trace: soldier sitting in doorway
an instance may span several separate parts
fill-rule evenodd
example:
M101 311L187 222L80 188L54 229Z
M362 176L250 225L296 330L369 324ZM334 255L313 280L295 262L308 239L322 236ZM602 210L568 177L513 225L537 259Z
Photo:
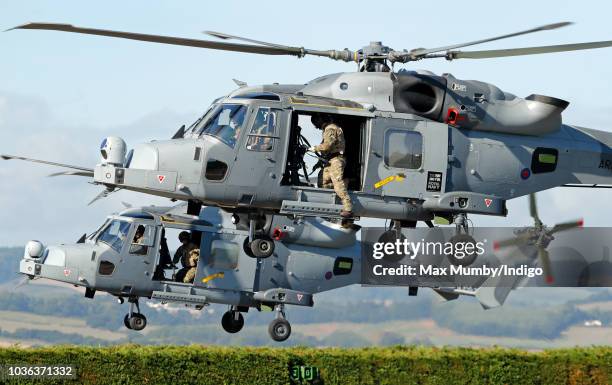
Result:
M177 265L180 260L182 267L176 274L174 279L178 282L188 283L193 282L195 275L198 259L199 261L199 247L192 241L190 233L186 231L184 231L179 234L179 240L182 245L177 250L173 259L173 264Z

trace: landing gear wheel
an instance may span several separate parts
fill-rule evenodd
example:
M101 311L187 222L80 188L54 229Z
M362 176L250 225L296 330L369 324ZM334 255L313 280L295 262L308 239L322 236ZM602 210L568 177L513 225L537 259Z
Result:
M129 314L126 314L124 317L124 324L127 329L132 329L131 325L130 327L129 318Z
M130 330L131 329L138 331L142 330L146 327L147 323L146 317L143 315L139 313L134 313L133 312L132 317L128 318L128 322L130 326Z
M271 338L276 341L280 342L284 341L288 339L291 333L291 328L290 324L286 319L282 318L276 318L269 324L268 331Z
M270 239L262 238L258 238L249 243L249 247L253 255L257 258L266 258L272 255L274 251L275 247L274 241Z
M244 324L244 319L241 313L232 311L226 311L222 317L221 323L224 330L229 333L237 333L243 328ZM235 318L237 313L237 319Z
M448 254L447 256L452 265L459 266L468 266L472 264L476 259L478 255L476 251L476 240L471 236L467 234L456 234L448 240L454 245L463 244L461 249L462 251L462 255L456 255L457 246L452 247L455 252L454 254ZM467 253L465 250L465 244L472 244L472 253Z
M395 229L391 229L386 231L379 237L378 242L381 243L395 243L398 238L400 242L404 242L406 238L405 236ZM396 253L396 250L389 253L385 253L384 257L384 261L391 263L398 263L407 256L402 253Z

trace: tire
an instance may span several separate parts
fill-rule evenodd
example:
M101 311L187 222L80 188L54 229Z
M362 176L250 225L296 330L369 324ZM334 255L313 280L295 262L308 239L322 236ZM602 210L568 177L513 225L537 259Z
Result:
M133 328L130 325L129 318L129 314L126 314L124 317L124 324L126 328L131 330Z
M241 313L238 312L238 317L237 321L234 317L234 312L230 311L226 311L222 317L221 323L224 330L229 333L233 334L239 332L243 328L244 324L244 318Z
M290 324L286 319L282 318L277 318L272 321L269 325L268 331L271 338L279 343L288 339L291 333L291 328Z
M139 313L133 313L132 317L130 319L129 317L129 322L131 329L138 331L142 330L146 327L147 323L146 317L143 315Z
M266 258L272 255L274 251L275 247L274 241L270 239L259 238L252 241L249 245L251 251L253 255L257 258Z
M449 258L450 263L456 266L468 266L472 264L476 259L478 255L475 251L473 253L464 255L460 258L454 254L447 255L448 260ZM467 234L457 234L450 238L449 242L454 244L461 243L471 243L475 245L477 243L475 239L471 236ZM455 247L452 248L455 250Z

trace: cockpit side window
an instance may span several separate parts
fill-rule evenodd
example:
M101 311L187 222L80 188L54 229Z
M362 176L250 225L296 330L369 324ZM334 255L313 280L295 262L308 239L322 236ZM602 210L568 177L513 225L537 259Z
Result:
M251 128L249 134L246 146L248 150L257 151L272 151L274 147L277 121L278 114L276 110L266 107L260 107L258 111Z
M138 225L134 234L130 247L129 253L135 255L147 255L149 247L153 244L154 236L154 227L152 226Z
M233 148L238 140L244 123L247 110L247 106L238 104L223 104L215 111L213 116L203 124L203 126L196 129L197 134L214 136Z
M130 223L126 221L117 220L113 220L100 234L98 238L98 242L104 243L110 246L114 250L119 254L127 238L130 227Z

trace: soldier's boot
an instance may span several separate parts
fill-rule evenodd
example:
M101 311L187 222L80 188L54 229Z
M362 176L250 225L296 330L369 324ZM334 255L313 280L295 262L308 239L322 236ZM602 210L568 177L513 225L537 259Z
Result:
M351 211L343 210L340 212L340 216L345 219L348 219L353 217L354 215L355 214Z
M343 209L340 214L341 217L346 219L351 218L353 217L352 204L350 198L346 198L342 200L343 205Z

